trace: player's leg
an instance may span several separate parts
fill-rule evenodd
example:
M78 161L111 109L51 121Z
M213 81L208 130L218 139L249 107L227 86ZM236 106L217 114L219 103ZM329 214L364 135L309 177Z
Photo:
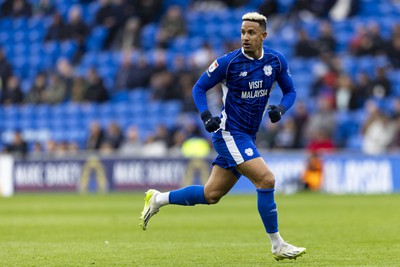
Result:
M204 186L196 185L189 186L176 190L170 192L162 193L155 200L162 206L167 204L171 204L180 205L190 206L198 204L213 204L217 203L222 196L229 192L229 191L237 181L236 177L231 170L222 168L218 165L214 165L211 172L210 176L207 182ZM168 202L167 199L167 194L168 196Z
M245 176L256 186L258 210L263 223L271 243L271 250L276 260L289 259L295 259L305 253L305 248L299 248L285 242L280 235L278 228L278 217L276 205L274 198L275 177L265 162L261 157L259 157L247 161L237 166L236 169Z
M218 202L220 198L227 194L237 181L238 179L231 170L222 168L217 165L214 165L210 176L205 186L196 185L188 186L180 189L162 193L154 189L151 189L146 192L144 209L143 210L140 219L140 226L145 230L151 217L157 213L162 206L169 204L192 206L198 204L214 204Z

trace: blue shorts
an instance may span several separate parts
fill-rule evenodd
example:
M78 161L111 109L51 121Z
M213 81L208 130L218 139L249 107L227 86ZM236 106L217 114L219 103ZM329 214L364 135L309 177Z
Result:
M213 134L212 141L215 149L218 154L217 158L213 161L213 165L215 164L225 169L230 169L234 174L238 178L242 175L234 167L244 162L254 158L260 157L260 154L257 149L255 145L255 137L246 134L241 132L231 132L220 130Z

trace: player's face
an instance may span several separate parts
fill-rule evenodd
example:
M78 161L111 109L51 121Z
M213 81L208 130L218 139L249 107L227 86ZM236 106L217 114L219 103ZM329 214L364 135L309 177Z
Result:
M250 56L261 56L261 51L263 42L267 35L267 33L261 29L259 23L252 21L244 21L242 22L241 33L241 37L242 45L244 52Z

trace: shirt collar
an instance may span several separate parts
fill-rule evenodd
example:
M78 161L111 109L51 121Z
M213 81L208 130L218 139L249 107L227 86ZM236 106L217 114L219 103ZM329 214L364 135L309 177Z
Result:
M243 46L241 49L242 54L247 58L251 60L253 60L255 59L247 55L244 51ZM263 58L264 54L264 50L262 47L262 53L260 57L257 59L259 60Z

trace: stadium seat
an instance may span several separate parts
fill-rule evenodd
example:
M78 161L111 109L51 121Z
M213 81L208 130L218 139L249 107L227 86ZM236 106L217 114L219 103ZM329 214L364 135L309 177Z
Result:
M106 28L99 26L97 26L93 28L89 37L86 42L87 48L90 51L99 51L102 49L103 43L107 33L107 29L104 29Z
M148 88L137 88L129 92L129 100L134 103L136 104L137 103L141 104L146 103L150 100L150 89Z
M146 25L142 28L141 37L141 43L142 47L146 50L148 50L154 47L155 43L155 38L158 28L156 24L155 23L151 23Z
M123 102L124 103L128 101L129 99L129 95L128 90L120 90L112 95L111 100L112 102L117 103Z
M15 31L27 31L29 29L28 26L28 19L25 17L21 17L17 18L14 18L12 21L12 29Z

